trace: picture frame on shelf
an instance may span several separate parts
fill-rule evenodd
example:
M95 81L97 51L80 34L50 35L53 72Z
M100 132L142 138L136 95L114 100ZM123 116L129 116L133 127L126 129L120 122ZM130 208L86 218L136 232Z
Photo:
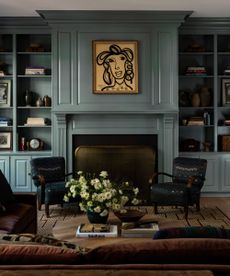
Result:
M224 78L226 79L222 79L222 105L225 106L230 106L230 78Z
M0 150L11 150L12 148L12 133L10 132L0 132Z
M0 80L0 107L10 107L11 101L11 80Z
M98 94L136 94L139 92L138 83L138 41L108 40L94 40L92 48L93 48L93 93Z

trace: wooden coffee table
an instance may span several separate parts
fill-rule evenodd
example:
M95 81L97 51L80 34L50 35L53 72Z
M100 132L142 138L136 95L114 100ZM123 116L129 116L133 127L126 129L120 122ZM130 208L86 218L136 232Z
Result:
M124 238L119 236L115 238L102 237L92 238L93 237L87 238L76 238L76 232L77 228L80 224L89 223L86 214L81 214L83 215L78 215L72 219L64 220L63 221L59 220L53 229L53 234L55 238L68 241L77 243L84 247L93 248L102 245L119 243L117 242L127 243L131 240L135 240L137 242L147 241L151 238ZM158 220L159 228L161 229L174 226L175 227L183 226L178 221L174 221L173 226L171 222L165 222L165 220ZM112 213L110 213L108 223L118 225L118 230L121 224L120 220ZM148 220L154 220L153 216L147 214L139 221Z

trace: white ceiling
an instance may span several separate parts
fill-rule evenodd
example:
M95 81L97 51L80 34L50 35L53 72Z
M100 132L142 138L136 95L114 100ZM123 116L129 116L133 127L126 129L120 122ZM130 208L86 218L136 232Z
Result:
M194 17L230 17L230 0L0 0L0 16L38 16L35 10L184 10L195 11L192 15Z

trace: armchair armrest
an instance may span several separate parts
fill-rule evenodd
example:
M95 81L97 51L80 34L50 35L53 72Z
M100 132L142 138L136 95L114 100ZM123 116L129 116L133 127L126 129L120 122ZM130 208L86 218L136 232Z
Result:
M148 182L150 183L148 184L152 184L156 181L154 181L157 176L162 175L163 175L173 178L173 175L163 172L157 172L153 174L151 178L150 178Z
M72 175L73 175L73 172L72 172L65 174L65 177Z
M32 176L32 178L35 182L36 180L37 185L36 183L37 186L42 185L44 185L46 181L45 182L45 177L42 175L36 175Z
M201 182L205 181L205 178L197 176L189 176L187 182L187 186L186 184L187 188L191 188L194 183Z
M32 176L32 178L37 186L44 185L46 184L46 179L44 175L40 174L41 175L36 175ZM69 173L68 173L64 175L65 177L65 178L69 176L69 175L73 175L73 172Z

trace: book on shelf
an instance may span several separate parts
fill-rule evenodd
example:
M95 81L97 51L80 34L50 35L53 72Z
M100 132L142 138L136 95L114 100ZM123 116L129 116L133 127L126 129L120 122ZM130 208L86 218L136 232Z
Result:
M117 225L103 224L82 224L78 226L76 232L76 237L94 237L92 238L101 237L99 238L108 237L117 237L118 235L118 229Z
M191 117L188 121L187 125L191 125L189 126L194 125L204 125L204 118L202 117Z
M230 125L230 120L225 120L224 123L224 125Z
M43 67L26 67L25 71L25 75L45 75L45 68Z
M0 126L8 126L12 125L12 120L6 117L0 117Z
M46 118L38 117L28 117L25 126L42 125L47 125L47 120Z
M137 238L153 237L154 233L156 233L159 229L158 223L155 221L145 221L147 222L143 222L131 223L127 222L122 223L121 228L121 237L126 237L126 238L130 237Z
M195 66L197 67L190 66L192 67L187 67L186 71L186 75L205 75L207 74L206 69L205 67L201 66Z

